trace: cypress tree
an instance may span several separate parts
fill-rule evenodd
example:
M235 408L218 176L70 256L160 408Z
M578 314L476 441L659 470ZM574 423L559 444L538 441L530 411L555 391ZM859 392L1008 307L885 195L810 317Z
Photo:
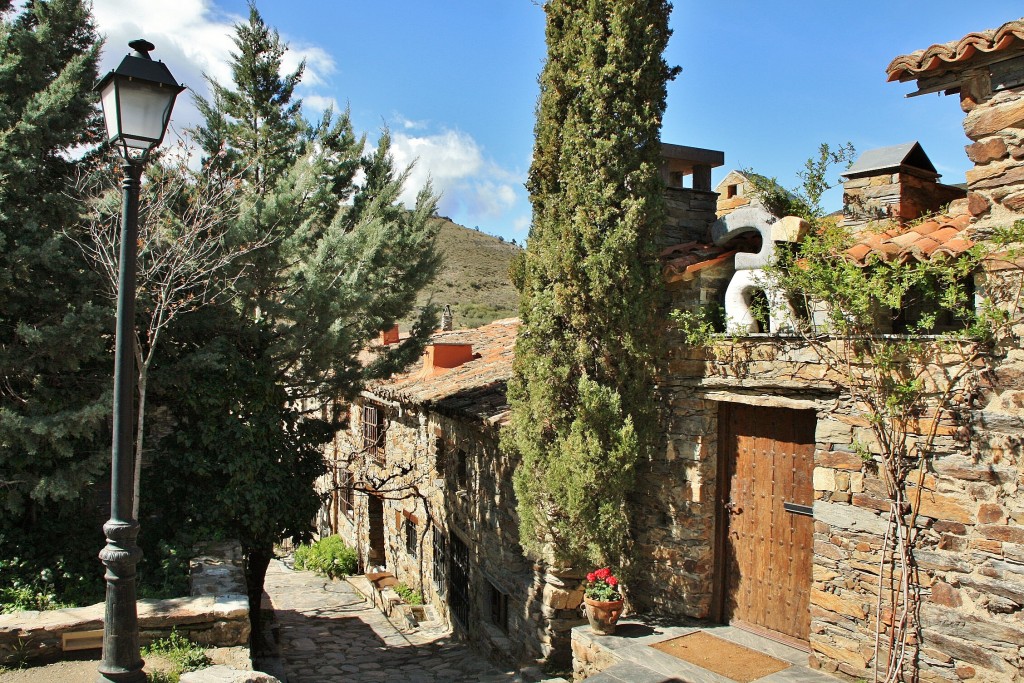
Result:
M649 453L655 432L654 373L657 339L655 325L660 279L655 257L655 238L664 218L660 176L660 133L667 83L676 74L661 57L669 36L670 5L664 0L551 0L546 3L548 59L541 75L534 155L528 182L534 212L521 288L521 327L509 391L513 418L503 437L503 446L522 455L515 479L523 545L534 553L561 561L622 564L629 544L628 494L634 488L636 464Z

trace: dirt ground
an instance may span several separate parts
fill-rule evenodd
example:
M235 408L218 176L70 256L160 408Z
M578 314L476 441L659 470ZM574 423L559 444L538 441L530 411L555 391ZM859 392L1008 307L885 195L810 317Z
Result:
M0 683L95 683L97 676L97 668L100 660L98 652L93 659L68 660L45 665L31 666L20 669L7 669L0 673ZM172 668L168 661L156 656L145 657L147 672L158 671L168 671Z

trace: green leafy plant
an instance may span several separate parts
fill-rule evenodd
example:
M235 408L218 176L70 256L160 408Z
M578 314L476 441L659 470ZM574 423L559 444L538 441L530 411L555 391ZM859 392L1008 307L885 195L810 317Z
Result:
M405 603L412 605L420 605L424 604L424 599L422 593L414 589L403 583L400 583L396 585L394 589Z
M612 574L610 568L604 567L596 570L587 574L587 580L585 586L585 597L593 600L607 602L620 600L622 599L620 583L617 577Z
M206 668L213 664L202 646L192 642L173 629L167 638L159 639L142 649L142 654L162 657L170 662L174 668L168 672L157 672L148 675L150 681L158 683L177 683L181 674Z
M294 564L296 569L313 571L319 574L334 578L353 574L357 571L358 563L358 557L356 551L350 547L338 536L327 536L309 545L303 544L296 548L294 556Z
M695 310L687 310L677 309L669 313L670 319L682 333L687 346L698 347L707 346L719 334L724 331L725 324L724 309L720 304L714 302Z

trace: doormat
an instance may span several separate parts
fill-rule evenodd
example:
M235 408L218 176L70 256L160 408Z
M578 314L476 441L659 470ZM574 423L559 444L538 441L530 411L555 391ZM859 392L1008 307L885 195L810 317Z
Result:
M790 667L790 663L770 656L701 631L697 631L689 634L650 645L651 647L715 673L719 674L739 683L748 683Z

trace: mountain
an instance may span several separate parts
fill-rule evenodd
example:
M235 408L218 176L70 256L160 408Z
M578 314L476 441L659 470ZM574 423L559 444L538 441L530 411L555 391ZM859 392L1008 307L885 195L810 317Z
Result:
M515 254L521 252L521 247L494 236L461 226L442 217L437 241L438 249L442 256L442 267L433 284L427 287L420 297L420 304L430 300L442 307L446 304L452 305L455 328L477 327L498 319L518 316L518 295L509 278L509 265Z

